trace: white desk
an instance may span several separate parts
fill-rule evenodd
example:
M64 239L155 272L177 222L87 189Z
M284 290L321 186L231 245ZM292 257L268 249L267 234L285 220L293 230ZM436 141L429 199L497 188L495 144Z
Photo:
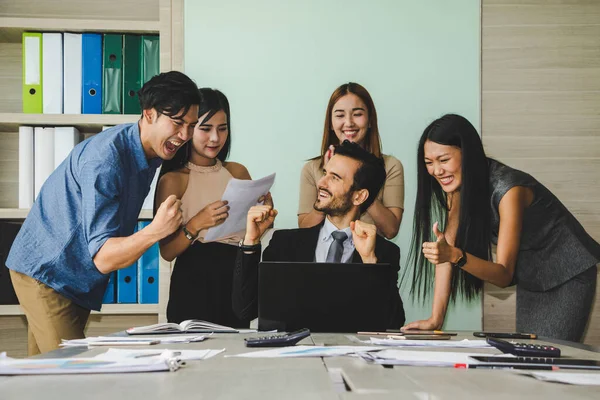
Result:
M284 399L385 399L389 398L428 399L517 399L521 398L560 399L587 399L600 397L600 389L596 387L574 386L538 381L530 377L516 376L509 371L487 370L465 370L431 367L403 367L385 368L348 357L329 358L261 359L225 358L224 354L235 354L249 350L243 344L244 335L223 334L214 336L205 342L182 345L160 345L151 348L169 348L210 349L227 348L226 352L204 361L192 361L185 367L175 372L120 374L0 377L0 400L50 399L73 400L77 399L106 400L118 399L135 400L160 399ZM353 344L342 334L314 334L300 344ZM92 350L64 349L48 353L42 357L57 357L90 356L106 351L100 347ZM565 356L600 359L600 353L560 345ZM352 391L340 392L330 379L330 372L340 372ZM448 351L470 351L467 349L448 349ZM496 353L495 349L477 351Z

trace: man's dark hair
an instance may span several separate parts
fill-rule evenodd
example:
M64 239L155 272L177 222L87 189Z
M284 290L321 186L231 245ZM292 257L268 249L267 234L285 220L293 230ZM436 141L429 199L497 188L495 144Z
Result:
M169 71L171 72L160 73L149 80L138 92L141 109L146 110L154 108L158 113L163 114L171 118L177 116L183 117L189 110L191 106L200 104L201 98L196 84L186 75L178 71Z
M360 162L360 166L355 173L351 190L354 191L363 189L367 189L369 194L367 200L360 205L360 210L361 214L365 212L374 201L381 189L385 181L386 177L385 165L383 159L376 156L364 149L358 144L346 140L340 145L335 146L335 150L334 154L351 158Z

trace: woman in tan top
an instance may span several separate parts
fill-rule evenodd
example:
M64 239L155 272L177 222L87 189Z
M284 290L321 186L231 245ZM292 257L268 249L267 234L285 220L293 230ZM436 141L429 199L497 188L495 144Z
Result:
M386 171L386 180L383 188L375 201L361 217L363 221L375 224L380 234L389 239L397 235L402 218L404 205L404 180L402 163L393 156L381 154L381 142L378 129L376 110L371 96L364 87L356 83L350 82L339 87L333 92L327 107L321 151L321 155L307 162L302 169L300 185L300 195L298 215L298 223L300 228L308 228L321 223L324 219L324 214L314 209L313 205L317 197L317 183L322 175L323 167L332 156L333 146L339 144L345 140L356 142L375 155L384 159Z
M187 319L200 319L234 327L249 327L249 321L241 321L233 313L231 302L232 281L238 241L243 237L243 233L208 243L202 242L207 230L222 223L229 216L227 202L220 199L231 177L239 179L251 179L247 169L239 163L226 161L231 145L229 104L224 94L216 89L199 89L203 99L199 109L199 121L194 130L193 138L178 151L173 159L163 163L159 182L157 187L155 204L159 204L169 196L173 194L180 199L184 224L182 228L160 242L161 256L168 261L177 258L171 278L169 302L167 308L167 320L178 323Z

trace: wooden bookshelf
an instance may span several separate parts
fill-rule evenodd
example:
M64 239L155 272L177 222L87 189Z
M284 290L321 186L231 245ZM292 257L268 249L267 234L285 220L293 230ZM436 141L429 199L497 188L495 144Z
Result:
M24 220L30 210L16 208L18 204L18 136L19 126L73 126L84 134L101 132L101 127L136 122L140 115L66 114L22 114L22 33L27 31L38 32L86 32L136 34L156 34L160 36L160 60L161 72L173 69L172 48L175 44L182 54L183 0L105 0L101 1L61 0L0 0L0 94L0 181L0 219L13 220ZM95 313L97 318L119 318L120 314L134 316L146 323L149 317L164 321L170 277L170 263L161 259L160 270L159 304L115 304L105 305L100 313ZM24 315L18 306L0 305L0 318L13 318ZM142 210L138 219L152 219L152 210ZM174 39L172 30L173 21L177 22L178 30ZM0 319L0 331L3 323ZM127 324L136 324L128 320ZM177 15L171 14L174 9ZM182 70L179 64L177 69Z
M86 19L69 19L33 18L11 17L0 17L0 26L6 42L20 42L22 33L27 31L52 32L113 32L134 33L155 34L159 34L159 21L122 20L114 19L108 20Z
M10 113L0 113L0 132L18 132L19 126L23 125L30 126L74 126L81 132L99 132L103 126L110 125L116 125L126 123L132 123L139 120L140 115L134 114L37 114Z
M100 312L92 311L92 314L118 315L125 314L131 315L140 314L138 315L147 314L158 314L159 306L158 304L104 304ZM13 316L24 315L24 313L19 305L0 305L0 316Z

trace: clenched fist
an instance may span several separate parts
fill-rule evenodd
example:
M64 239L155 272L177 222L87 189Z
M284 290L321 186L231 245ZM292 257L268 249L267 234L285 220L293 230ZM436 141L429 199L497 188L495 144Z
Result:
M377 259L375 255L375 246L377 231L376 226L359 220L350 222L350 227L355 248L360 255L364 263L377 263Z
M277 210L273 209L272 205L258 205L250 208L247 215L247 223L244 244L249 245L258 244L262 235L272 224L277 214Z
M170 235L177 230L181 226L182 222L181 201L174 195L170 195L159 207L153 220L149 226L154 234L155 234L161 239Z

